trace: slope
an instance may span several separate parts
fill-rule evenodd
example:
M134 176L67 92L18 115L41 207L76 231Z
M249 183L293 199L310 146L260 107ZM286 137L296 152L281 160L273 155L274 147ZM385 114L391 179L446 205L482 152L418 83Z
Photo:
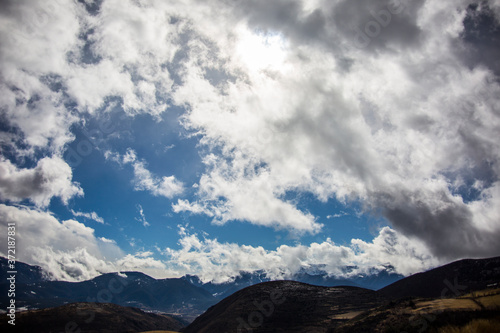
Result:
M295 332L325 332L325 328L335 321L334 317L340 314L366 310L378 305L381 301L375 291L354 287L320 287L292 281L274 281L259 284L240 290L209 309L186 328L182 332L189 333L220 332Z
M15 332L25 333L73 332L88 333L92 332L111 333L138 332L156 330L168 330L177 331L184 326L180 321L170 316L150 313L134 308L105 303L74 303L58 307L24 312L17 314L16 319ZM0 330L8 333L10 328L5 320L0 323Z

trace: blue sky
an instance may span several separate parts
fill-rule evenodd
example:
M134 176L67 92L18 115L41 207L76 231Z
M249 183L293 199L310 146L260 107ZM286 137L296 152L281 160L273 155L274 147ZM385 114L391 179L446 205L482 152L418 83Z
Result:
M74 216L72 211L94 212L106 222L102 225L94 223L92 225L96 232L104 237L116 240L120 247L130 252L141 250L146 251L155 251L155 247L177 247L178 235L178 225L188 225L196 232L205 232L222 242L237 243L263 247L270 250L281 244L291 245L302 242L322 242L325 238L324 234L296 236L288 231L272 231L240 221L229 223L223 227L211 224L211 217L194 215L186 212L176 213L171 210L176 201L168 198L155 196L145 191L134 190L133 167L107 160L102 152L111 149L125 154L128 149L132 149L137 153L138 157L147 161L148 169L153 173L159 175L174 175L187 186L183 198L193 199L195 192L189 185L197 184L204 169L201 160L197 137L189 137L179 124L179 117L182 111L174 109L159 120L147 115L140 115L131 120L127 119L104 132L99 129L99 125L93 124L75 130L77 138L69 147L66 153L66 160L73 162L73 180L81 184L85 193L84 197L76 198L67 206L54 199L49 209L63 219L68 219ZM340 244L349 243L352 238L358 238L369 241L381 226L386 226L386 222L373 216L362 214L359 205L355 203L344 204L334 199L322 203L308 193L290 192L284 199L294 201L301 210L311 212L324 226L324 232L335 242ZM92 143L92 150L89 154L82 144L78 144L83 141ZM125 132L124 136L116 140L110 137ZM143 217L150 225L144 226ZM93 223L92 219L87 217L86 221ZM142 207L144 217L139 213ZM117 229L125 230L117 234ZM93 133L95 137L88 138Z
M500 169L499 64L500 8L497 1L354 1L291 0L287 1L183 1L53 0L42 3L8 0L0 4L0 149L0 222L17 224L18 259L44 268L55 279L79 281L110 271L139 270L158 278L197 274L205 280L224 281L246 271L264 270L271 278L286 278L301 270L321 268L329 275L372 274L391 266L396 273L407 275L458 259L499 255L500 215Z

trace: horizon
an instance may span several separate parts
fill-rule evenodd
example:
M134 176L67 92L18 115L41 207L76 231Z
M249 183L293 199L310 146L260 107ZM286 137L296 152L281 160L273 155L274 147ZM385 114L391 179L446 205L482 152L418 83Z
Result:
M376 274L391 266L396 274L406 276L466 258L487 258L500 256L500 140L500 46L500 5L498 1L318 0L264 1L227 1L93 0L35 2L6 0L0 4L0 228L14 231L16 260L44 268L56 280L83 281L108 272L138 271L157 279L195 275L205 281L224 282L243 272L263 271L273 280L320 268L327 274L341 278L359 274ZM0 255L9 257L7 243L3 240Z
M223 281L207 280L203 280L197 275L188 273L180 276L160 278L156 278L142 271L115 271L100 273L93 277L86 280L74 281L49 279L48 281L75 282L84 282L89 281L97 277L109 274L114 274L123 277L121 274L134 273L139 273L156 280L171 279L182 279L188 277L197 277L203 285L208 283L217 284L223 284L235 282L239 278L243 278L245 274L253 275L254 274L263 274L270 280L262 282L279 281L286 281L286 280L299 282L308 284L310 283L293 280L298 274L303 273L313 276L320 276L325 280L328 278L333 278L341 280L344 279L348 281L354 278L366 278L374 275L372 274L367 274L348 276L341 276L329 275L325 272L307 272L309 271L298 272L292 275L286 277L282 276L278 276L274 278L267 277L265 270L257 270L255 271L241 271L237 274L232 276L228 279ZM404 276L398 274L393 271L392 272L386 271L379 271L377 274L385 272L391 274L399 275L400 276L397 280L386 285L387 286L400 280L417 274L423 273L462 261L477 260L488 260L500 258L500 256L495 257L475 258L464 258L456 260L431 268ZM23 263L35 267L39 267L45 273L51 273L44 270L44 268L40 266ZM46 278L52 278L53 276L46 275ZM0 256L3 259L8 260L6 257ZM372 289L367 287L361 287L367 289Z

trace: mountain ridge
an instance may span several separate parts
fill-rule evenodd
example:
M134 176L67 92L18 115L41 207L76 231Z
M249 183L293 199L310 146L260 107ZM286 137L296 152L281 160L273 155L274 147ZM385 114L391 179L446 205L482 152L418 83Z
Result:
M40 333L65 332L96 333L94 332L107 333L140 332L144 331L163 330L168 330L177 331L184 327L185 323L174 317L162 314L148 313L136 308L130 307L125 307L109 303L72 303L57 307L23 312L16 315L16 320L15 331L21 333L29 333L36 332ZM3 320L0 325L4 332L7 331L8 324Z
M437 298L438 309L445 309L451 298L457 298L471 292L497 286L500 281L500 257L461 260L424 272L407 277L377 291L353 287L321 287L308 285L293 281L282 281L266 282L248 287L233 294L210 308L184 329L183 333L238 332L266 333L271 332L310 332L321 333L334 332L349 320L360 317L364 313L366 318L357 323L355 332L371 332L378 319L388 321L386 325L391 325L391 320L396 320L398 316L392 316L392 308L397 304L403 304L398 307L405 310L405 320L410 321L409 325L419 326L421 319L413 319L417 314L412 312L415 306L413 299L420 297L430 297ZM274 302L273 297L268 290L270 286L281 293L286 300L282 302ZM468 308L464 311L466 318L473 319L478 317ZM454 322L463 323L459 320L460 314L452 311L450 315ZM456 303L458 307L465 302L475 305L472 301L464 301L460 299ZM424 310L430 303L424 299L421 303ZM406 329L408 323L398 321L397 324ZM371 310L382 307L383 311L376 311L371 315ZM483 313L488 318L495 318L489 313ZM442 323L446 313L436 323ZM497 302L497 298L491 300L486 298L488 302ZM466 282L467 286L459 284ZM479 310L484 310L482 305Z
M179 314L192 323L183 329L184 333L205 332L242 332L265 333L277 331L293 333L298 332L316 333L329 332L372 332L372 327L396 324L408 332L413 332L410 326L416 323L413 315L415 307L425 309L434 306L440 309L452 303L460 307L465 302L470 302L462 314L458 312L443 313L435 323L444 324L449 317L453 322L463 324L475 318L495 319L495 308L490 307L500 300L500 257L481 259L464 259L404 278L377 291L353 286L320 286L288 280L262 282L244 288L245 284L264 279L265 275L251 274L244 275L225 285L208 284L213 290L202 289L204 284L196 275L175 279L155 279L141 272L108 273L83 282L48 281L40 268L27 265L18 265L23 282L16 286L17 301L33 304L41 300L50 301L54 303L73 303L72 298L80 299L79 304L107 304L111 301L120 302L132 311L117 315L133 319L136 308ZM497 292L492 294L488 290L480 301L489 307L487 313L478 307L479 302L476 297L464 294L497 286ZM211 293L215 288L237 287L241 289L220 300ZM67 313L64 307L52 308L49 316L57 317L58 310ZM404 321L397 318L394 311L404 311ZM478 308L482 311L480 316L474 313ZM6 293L0 295L3 304ZM0 283L0 287L5 287L7 283ZM311 275L317 279L322 277Z
M40 267L17 262L17 298L19 307L36 308L45 308L58 306L74 302L109 302L124 306L132 306L146 310L159 311L169 313L178 313L183 315L188 319L193 319L204 312L207 308L228 296L246 287L262 282L270 281L264 271L250 272L242 272L231 281L225 283L203 282L197 275L186 275L180 278L156 279L142 272L129 271L123 272L105 273L91 279L79 282L57 281L50 280ZM383 271L368 277L354 277L352 281L329 276L319 268L313 271L303 270L291 278L296 281L323 286L337 286L341 285L360 286L365 286L364 281L375 280L377 285L384 285L402 277L387 271ZM0 303L7 304L6 294L6 284L0 281ZM6 281L7 259L0 257L0 264L2 268L1 281Z

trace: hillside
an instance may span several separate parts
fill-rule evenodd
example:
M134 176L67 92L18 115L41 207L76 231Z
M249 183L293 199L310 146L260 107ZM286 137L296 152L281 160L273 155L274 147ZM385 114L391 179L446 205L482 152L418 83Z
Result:
M307 332L313 330L323 332L338 315L367 310L378 305L381 301L375 291L354 287L320 287L292 281L276 281L263 283L246 288L233 294L209 309L186 328L183 332L187 333L230 332L244 331L265 332L279 331L292 333L297 332Z
M458 297L450 298L420 299L409 299L392 302L364 313L336 327L330 332L341 333L391 332L400 332L415 333L419 332L442 333L459 333L472 332L493 333L500 332L500 289L489 289L479 292L475 292Z
M378 291L374 291L355 287L321 287L290 281L280 281L263 283L243 289L226 298L208 310L182 331L186 333L221 332L251 332L255 333L280 332L312 332L316 333L329 332L417 332L424 325L442 328L449 324L461 326L471 323L475 320L493 320L493 326L499 313L498 302L500 296L489 295L477 300L477 295L464 298L467 292L480 290L497 285L500 280L500 258L475 260L462 260L425 272L408 277Z
M164 330L177 331L185 325L182 322L170 316L150 313L134 308L105 303L74 303L59 307L18 313L16 320L15 332L24 333L78 332L83 333L112 333L139 332L157 330ZM3 320L0 324L1 331L8 332L7 322Z
M450 297L459 296L470 291L481 290L500 282L500 257L484 259L466 259L458 261L424 272L407 277L379 290L379 294L385 297L393 299L408 297L439 297L443 296Z

